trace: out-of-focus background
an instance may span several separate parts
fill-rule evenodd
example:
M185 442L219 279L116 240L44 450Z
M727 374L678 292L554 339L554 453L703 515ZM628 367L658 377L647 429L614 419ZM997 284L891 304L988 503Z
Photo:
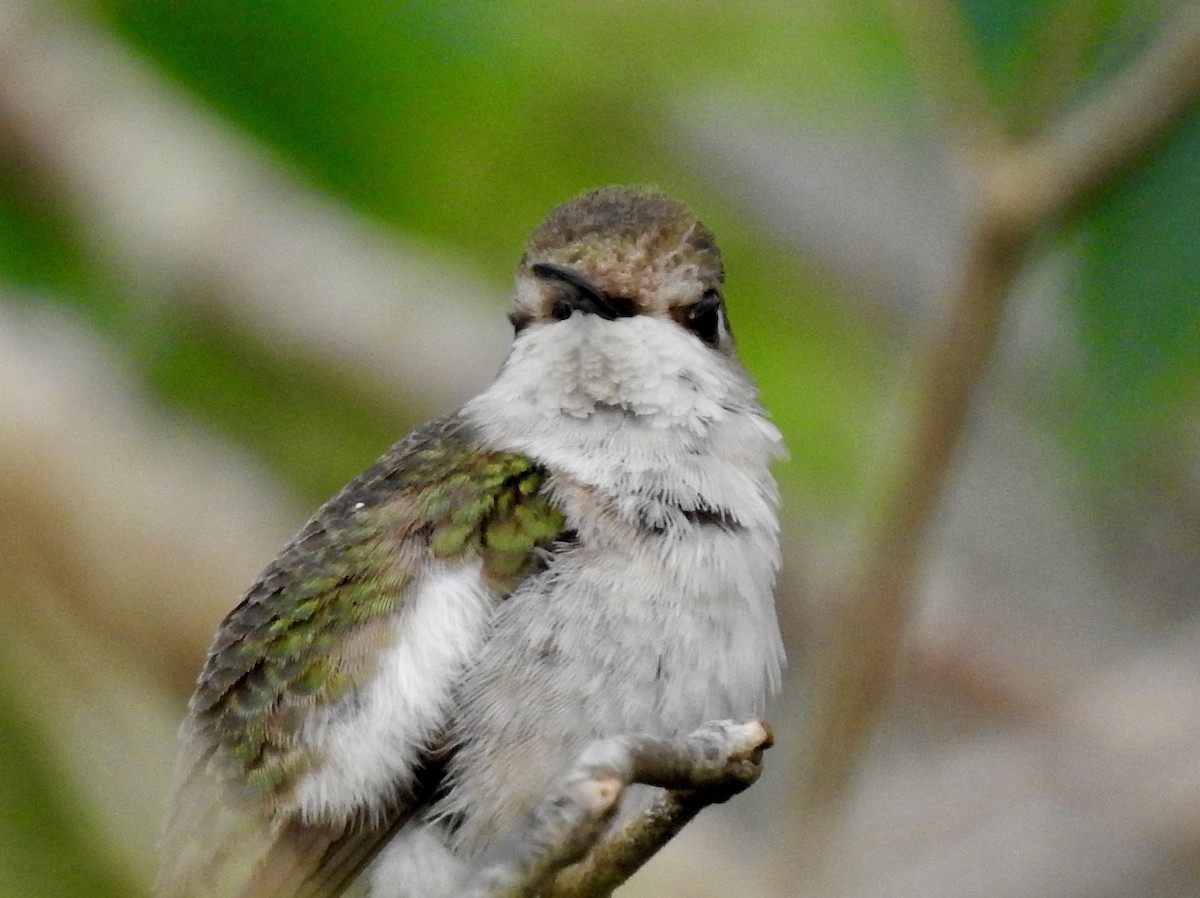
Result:
M735 336L792 453L778 471L785 498L785 559L778 598L793 666L771 716L779 736L762 783L728 805L708 811L627 886L624 895L1173 896L1200 895L1200 113L1186 97L1133 148L1120 147L1168 102L1128 102L1127 89L1169 99L1200 65L1194 15L1177 3L1111 0L553 3L344 0L2 0L0 37L0 896L145 896L181 713L215 624L308 511L410 429L486 385L506 350L509 276L527 234L554 204L593 185L651 182L689 201L721 238ZM988 215L1075 176L1087 182L1020 239L994 238ZM839 615L878 603L863 632L861 684ZM1044 144L1061 163L1033 176L1020 149ZM896 596L872 599L879 571L899 570ZM986 333L974 343L953 323L956 308ZM943 398L965 383L955 414L937 423ZM833 739L826 720L861 721Z

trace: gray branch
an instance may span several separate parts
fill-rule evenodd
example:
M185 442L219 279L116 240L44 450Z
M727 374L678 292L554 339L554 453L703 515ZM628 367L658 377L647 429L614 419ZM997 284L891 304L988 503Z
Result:
M468 898L600 898L623 883L706 806L726 800L753 784L761 773L762 753L774 739L767 724L756 720L747 722L723 721L709 723L685 738L622 736L594 742L556 783L520 827L483 859L460 894ZM649 808L608 832L626 787L635 782L664 789Z

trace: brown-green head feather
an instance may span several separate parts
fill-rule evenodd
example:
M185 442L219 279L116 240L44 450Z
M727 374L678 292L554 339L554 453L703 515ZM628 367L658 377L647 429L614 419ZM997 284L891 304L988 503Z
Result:
M721 257L713 234L685 205L653 189L637 187L607 187L587 192L556 207L530 237L518 267L518 277L537 263L550 263L573 269L610 295L638 302L651 302L667 282L684 276L718 288L724 279Z

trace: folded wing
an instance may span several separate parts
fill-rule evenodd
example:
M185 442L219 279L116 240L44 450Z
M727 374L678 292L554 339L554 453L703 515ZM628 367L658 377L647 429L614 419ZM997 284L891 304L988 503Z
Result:
M421 806L436 785L438 766L432 759L453 713L450 702L457 677L484 637L490 609L537 569L540 552L563 530L563 518L542 491L544 472L525 456L482 449L462 422L451 415L411 435L323 506L271 564L220 626L181 732L182 745L174 793L168 810L156 894L161 898L332 898L343 893L391 834Z

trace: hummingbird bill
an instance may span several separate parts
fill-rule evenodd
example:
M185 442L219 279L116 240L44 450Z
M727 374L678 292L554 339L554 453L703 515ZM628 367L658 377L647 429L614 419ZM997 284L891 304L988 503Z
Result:
M784 453L781 436L760 405L757 388L736 354L725 305L724 268L713 234L682 204L652 189L612 187L591 191L556 207L532 234L518 263L510 315L514 341L493 383L463 406L411 433L321 507L264 570L217 630L181 729L180 757L161 848L157 898L431 898L454 895L473 865L533 808L559 774L595 739L626 734L681 736L712 720L758 716L780 682L783 654L772 592L778 563L778 491L769 466Z

